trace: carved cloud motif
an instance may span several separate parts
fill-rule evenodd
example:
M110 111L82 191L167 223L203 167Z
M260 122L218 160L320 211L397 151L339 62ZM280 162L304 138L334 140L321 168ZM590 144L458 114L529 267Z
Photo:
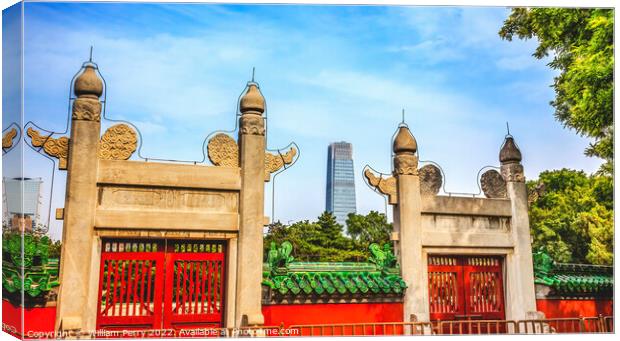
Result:
M13 145L13 140L17 135L17 129L15 128L13 128L5 134L2 138L2 148L5 149L11 148Z
M489 170L482 174L480 181L483 192L487 198L507 198L507 187L506 182L503 176L497 171L492 169L493 170Z
M436 195L442 187L442 181L443 181L440 169L437 166L430 164L424 166L419 169L418 173L420 177L421 195Z
M365 169L364 175L368 181L369 184L375 188L381 193L388 196L388 200L390 204L395 204L398 202L397 191L397 187L396 178L392 176L387 178L377 177L373 173L370 169Z
M210 140L207 147L208 151L208 156L213 165L227 167L239 167L239 158L238 154L239 150L236 141L231 137L223 133L219 133Z
M100 159L113 160L128 160L137 148L137 135L135 131L126 124L117 124L107 129L101 138L99 145L98 155Z
M45 152L49 155L58 158L59 162L59 169L67 169L68 148L69 144L69 138L66 137L54 138L47 136L43 136L37 131L32 128L28 128L27 133L31 138L32 146L37 147L43 147Z

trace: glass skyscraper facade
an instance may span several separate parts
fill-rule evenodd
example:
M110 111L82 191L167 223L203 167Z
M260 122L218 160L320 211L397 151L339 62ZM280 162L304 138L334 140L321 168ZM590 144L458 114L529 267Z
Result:
M345 225L348 213L356 213L356 204L354 172L352 153L352 144L345 142L336 142L329 145L328 150L326 192L326 211L333 213L339 223Z

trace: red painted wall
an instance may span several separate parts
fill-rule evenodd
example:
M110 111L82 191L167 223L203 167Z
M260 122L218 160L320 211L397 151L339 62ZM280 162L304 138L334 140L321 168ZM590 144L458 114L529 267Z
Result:
M2 302L2 315L3 331L4 331L18 338L22 332L21 323L21 314L23 309L24 315L24 338L34 339L47 338L52 338L54 335L54 327L56 315L56 306L47 307L27 308L22 308L14 305L8 301L3 299Z
M613 316L613 300L607 299L596 300L592 299L588 300L570 299L555 300L551 299L537 299L537 310L544 312L547 318L578 317L594 317L602 314L604 316Z
M346 303L342 304L298 304L262 305L262 312L264 316L266 326L278 326L283 322L285 327L295 324L326 324L349 323L388 322L402 322L403 318L403 303Z

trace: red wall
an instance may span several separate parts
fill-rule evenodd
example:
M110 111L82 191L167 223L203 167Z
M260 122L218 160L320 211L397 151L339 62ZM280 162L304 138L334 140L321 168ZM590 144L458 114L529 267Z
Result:
M609 299L596 300L592 299L588 300L570 299L546 299L537 299L537 310L544 312L547 318L578 317L594 317L602 314L604 316L613 316L613 300Z
M56 306L46 307L28 308L21 308L3 299L2 302L2 315L3 331L19 338L22 332L21 325L21 314L23 309L24 315L24 338L36 339L45 338L52 338L54 335L54 327L56 315Z
M326 324L349 323L386 322L401 322L403 319L403 303L347 303L343 304L296 304L262 305L262 312L264 316L266 326L279 326L282 322L286 326L304 324Z

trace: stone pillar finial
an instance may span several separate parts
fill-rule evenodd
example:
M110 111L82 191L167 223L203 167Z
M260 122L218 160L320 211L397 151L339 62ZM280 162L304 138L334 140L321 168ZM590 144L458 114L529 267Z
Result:
M265 110L265 100L258 87L257 83L249 82L248 84L246 93L241 97L239 104L239 109L242 115L240 119L240 133L248 135L264 135L265 133L263 114Z
M103 93L104 88L102 80L97 73L97 65L91 62L86 62L83 66L84 71L76 78L72 89L77 97L73 104L72 115L73 120L100 121L100 117L102 106L99 100L100 97Z
M499 158L501 166L501 171L504 178L507 182L524 182L525 180L523 167L521 163L522 156L520 151L514 140L513 136L507 135L500 151Z
M393 171L394 175L418 175L418 169L417 142L409 129L406 125L401 124L398 129L396 136L393 142L394 162L394 169Z

